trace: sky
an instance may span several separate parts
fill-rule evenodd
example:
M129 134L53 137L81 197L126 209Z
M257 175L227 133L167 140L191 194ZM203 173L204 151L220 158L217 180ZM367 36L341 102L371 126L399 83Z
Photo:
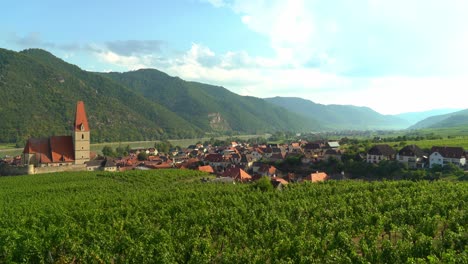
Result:
M383 114L393 114L443 108L468 108L468 14L468 1L464 0L221 0L139 0L132 1L114 0L45 0L41 1L3 0L0 21L0 48L18 51L29 48L41 48L68 62L90 71L128 71L143 68L154 68L183 79L222 86L236 93L264 98L278 96L299 97L323 104L345 104L369 107Z

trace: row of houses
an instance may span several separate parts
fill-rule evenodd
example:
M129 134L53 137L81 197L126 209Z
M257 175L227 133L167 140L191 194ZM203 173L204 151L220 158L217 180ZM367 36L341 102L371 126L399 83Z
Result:
M395 160L407 164L409 168L423 168L427 167L431 168L437 165L442 166L452 164L458 167L465 167L466 165L467 152L461 147L433 146L428 154L416 145L409 145L402 148L398 152L390 146L386 144L374 145L367 153L366 160L369 163L378 163L384 160Z

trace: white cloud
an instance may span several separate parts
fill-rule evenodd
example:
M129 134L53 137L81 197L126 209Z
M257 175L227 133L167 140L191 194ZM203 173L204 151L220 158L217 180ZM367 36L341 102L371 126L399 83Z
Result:
M238 15L241 22L251 30L268 38L270 47L276 52L272 57L262 57L240 50L219 53L207 46L195 43L186 51L178 55L165 55L164 64L158 64L154 55L138 56L122 56L110 51L99 51L99 56L102 60L131 70L144 67L155 67L184 79L224 86L237 93L261 97L282 96L296 96L327 104L350 104L368 106L382 113L394 113L444 107L466 107L466 102L461 95L468 85L468 54L465 50L468 45L468 20L465 15L468 10L468 1L410 1L397 0L339 1L276 0L266 1L234 0L230 1L209 1L213 6L230 8Z
M104 51L96 52L97 57L102 61L111 64L122 67L126 70L137 70L137 69L153 67L152 59L152 55L142 56L129 56L119 55L111 51Z

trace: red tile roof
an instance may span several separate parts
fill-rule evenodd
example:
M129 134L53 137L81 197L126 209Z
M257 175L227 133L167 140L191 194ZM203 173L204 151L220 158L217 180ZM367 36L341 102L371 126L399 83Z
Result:
M271 178L271 181L274 181L282 183L284 185L288 184L289 182L284 179L276 177Z
M251 177L248 173L241 169L236 167L237 168L230 168L226 170L223 174L224 177L229 177L239 181L248 181L252 179L252 175Z
M74 153L73 138L70 136L53 136L49 138L29 138L22 153L29 154L35 154L37 160L41 163L64 162L74 162Z
M89 131L89 127L86 115L84 103L83 101L78 101L77 104L76 108L76 112L74 126L74 131ZM83 126L83 130L81 129Z
M207 166L200 166L199 165L198 170L201 171L209 173L214 173L214 172L213 168L209 165L205 165Z
M23 153L28 154L42 153L46 154L50 153L49 143L49 139L47 138L29 138L27 142L23 151Z
M53 136L49 138L50 143L51 153L52 158L52 162L70 162L74 161L74 151L73 140L72 136Z
M317 172L315 173L311 173L305 180L311 181L313 182L324 181L328 179L328 175L324 172Z
M205 161L212 162L223 162L224 160L223 156L220 154L207 154L205 157Z

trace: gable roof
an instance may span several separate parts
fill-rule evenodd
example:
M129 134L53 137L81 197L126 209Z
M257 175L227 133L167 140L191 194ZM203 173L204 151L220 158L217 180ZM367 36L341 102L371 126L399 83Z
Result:
M316 171L318 172L312 173L305 178L305 180L311 181L314 182L320 181L324 181L328 179L328 175L324 172L320 172Z
M49 143L49 139L47 138L29 138L27 142L23 151L24 154L46 153L50 153Z
M73 162L75 158L74 153L73 138L70 136L53 136L49 138L30 138L27 142L23 151L24 154L35 154L37 159L39 163L66 162Z
M213 153L209 153L211 154L207 154L204 159L205 161L214 162L223 162L224 160L223 156L221 154Z
M49 139L47 138L29 138L27 142L23 151L24 154L35 154L36 160L40 163L48 163L52 162L52 159L50 154L50 150Z
M382 144L380 145L376 145L371 148L368 152L368 154L373 155L379 155L388 156L396 154L396 152L393 148L386 144Z
M74 151L73 140L72 136L53 136L49 138L50 144L50 148L51 152L52 162L70 162L74 161L75 157L74 156Z
M75 117L74 127L74 131L80 132L78 131L84 131L88 132L89 131L89 127L86 115L84 103L83 101L78 101L77 103Z
M425 155L426 155L422 149L421 149L416 145L407 145L398 152L399 155L402 156L414 156L421 157Z
M338 142L334 141L329 141L331 142L327 142L328 147L333 148L339 148L340 146Z
M213 168L209 165L205 165L207 166L200 166L199 165L198 170L201 171L209 173L214 173L214 172Z
M437 146L433 146L431 149L431 154L435 152L437 152L446 158L463 158L465 154L465 152L463 148L461 147L455 147Z
M240 168L236 167L234 168L230 168L226 170L223 174L224 177L229 177L239 181L245 181L250 180L253 178L249 174Z

